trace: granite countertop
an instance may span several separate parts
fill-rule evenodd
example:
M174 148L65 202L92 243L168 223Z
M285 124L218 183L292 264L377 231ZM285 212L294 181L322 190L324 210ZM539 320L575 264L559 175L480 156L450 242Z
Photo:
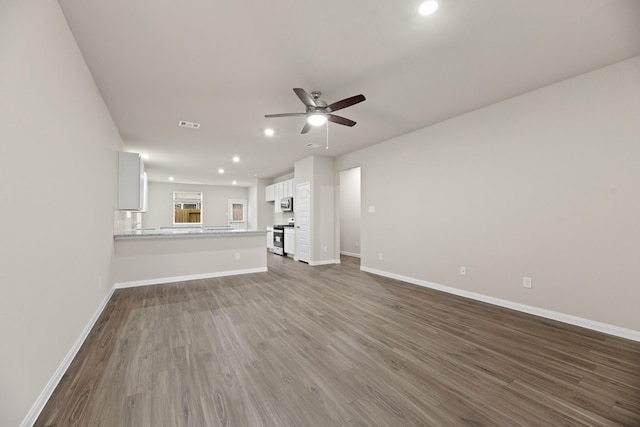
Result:
M173 227L145 228L122 232L118 234L114 234L114 239L118 240L123 239L158 238L183 237L215 237L249 235L266 235L266 230L249 230L233 229L226 227L205 227Z

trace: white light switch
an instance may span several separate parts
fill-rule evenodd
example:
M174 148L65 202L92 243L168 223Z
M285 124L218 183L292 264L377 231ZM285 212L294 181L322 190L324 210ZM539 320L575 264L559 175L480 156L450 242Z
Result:
M371 213L375 213L375 206L369 206L368 208L368 212Z

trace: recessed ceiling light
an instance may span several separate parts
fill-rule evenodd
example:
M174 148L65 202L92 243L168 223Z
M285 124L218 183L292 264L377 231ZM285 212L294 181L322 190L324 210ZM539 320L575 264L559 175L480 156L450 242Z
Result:
M148 155L150 154L145 153L143 155L142 153L142 158L146 160L148 160L150 156Z
M169 176L168 179L170 181L174 181L174 177L173 176Z
M326 115L322 114L312 114L314 115L310 115L307 119L308 123L312 125L313 126L319 126L324 124L328 121Z
M240 160L239 156L235 156L231 159L235 162L238 163Z
M268 128L264 130L264 134L267 136L273 136L275 133L274 129L270 128Z
M429 15L435 12L438 8L438 2L434 0L429 0L424 2L420 5L418 10L419 14L424 16Z
M235 181L232 181L232 184L235 185L237 184L237 181L233 180Z
M218 169L218 173L220 174L224 174L224 172L225 172L223 168L219 168L221 169Z

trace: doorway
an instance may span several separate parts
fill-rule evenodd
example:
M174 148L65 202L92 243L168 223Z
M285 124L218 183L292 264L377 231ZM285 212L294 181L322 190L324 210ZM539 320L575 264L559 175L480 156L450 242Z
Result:
M339 190L340 234L340 254L357 258L361 258L361 167L356 167L348 170L341 171L339 177Z
M302 261L308 263L310 262L310 214L310 183L308 182L296 185L296 196L294 200L296 205L295 209L296 215L295 224L296 222L296 249L295 260Z
M228 224L231 228L236 229L247 230L247 199L228 199L228 211L227 216L228 220Z

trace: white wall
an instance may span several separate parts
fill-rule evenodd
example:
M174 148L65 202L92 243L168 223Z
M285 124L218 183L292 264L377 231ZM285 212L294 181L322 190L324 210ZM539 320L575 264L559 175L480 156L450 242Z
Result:
M361 215L360 172L360 168L358 167L339 172L339 181L340 185L339 190L340 228L340 252L348 255L355 256L359 256L360 252L360 219Z
M338 159L338 170L360 165L362 169L362 266L388 272L629 329L640 331L638 271L640 228L640 56L508 100L353 153ZM522 288L522 276L533 277L533 289ZM467 276L459 276L459 266L467 266ZM368 213L367 206L375 206L375 213Z
M263 230L263 234L251 234L216 236L177 237L138 239L123 239L115 241L114 279L118 287L173 282L225 275L267 271L266 237Z
M148 189L148 211L142 214L142 222L144 227L161 227L173 225L173 191L203 192L202 224L212 226L224 226L228 225L227 217L228 213L228 199L243 199L248 200L249 193L247 187L200 185L149 182Z
M335 159L323 156L311 156L295 163L295 185L310 181L311 193L311 206L310 225L311 243L310 264L324 264L339 261L339 249L336 239L337 232L335 227L336 219L336 182Z
M259 230L263 230L267 227L270 227L274 225L274 207L273 203L267 202L265 200L265 188L268 184L268 180L262 179L258 179L258 194L257 192L258 201L257 216L258 214L257 229Z
M121 144L121 139L79 51L56 0L3 0L0 4L0 190L5 206L0 212L0 284L2 291L0 302L0 426L18 426L43 392L111 290L111 263L113 252L113 213L116 200L117 178L117 151Z

